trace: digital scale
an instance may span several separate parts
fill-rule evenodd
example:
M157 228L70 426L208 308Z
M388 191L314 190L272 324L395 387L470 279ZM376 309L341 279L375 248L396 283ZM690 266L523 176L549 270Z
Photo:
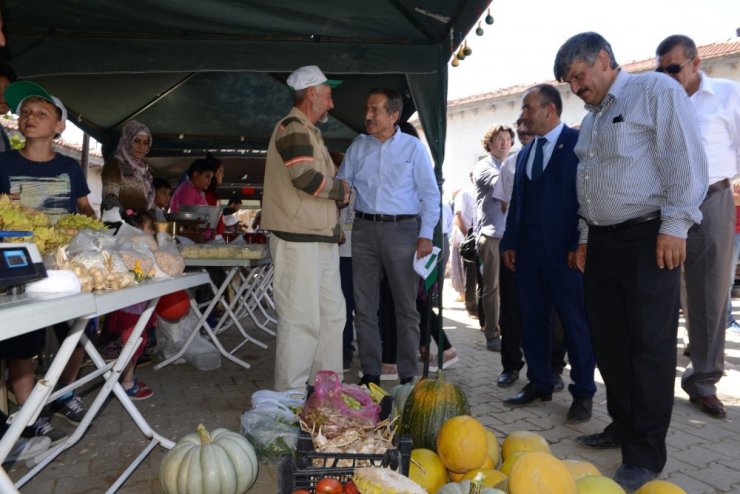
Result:
M23 293L25 284L45 278L47 275L40 252L35 244L31 242L15 243L0 243L0 290L5 290L13 295ZM32 236L32 232L0 231L0 239L14 237L25 237Z

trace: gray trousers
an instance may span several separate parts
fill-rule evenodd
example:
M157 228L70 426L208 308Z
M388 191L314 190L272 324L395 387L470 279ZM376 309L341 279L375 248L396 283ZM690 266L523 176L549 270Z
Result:
M716 384L723 376L727 302L728 298L727 282L732 265L733 240L735 228L735 211L732 193L730 188L711 193L699 207L704 217L698 229L689 233L687 239L687 251L684 269L686 284L686 306L691 357L691 364L683 374L681 384L690 397L702 397L716 394Z
M381 275L384 269L388 279L395 307L397 348L397 366L400 379L418 376L419 316L416 307L416 302L419 278L413 268L419 229L419 220L411 219L394 222L374 222L356 217L353 224L352 245L353 290L355 301L355 317L354 321L361 366L363 373L377 376L381 375L381 360L382 352L378 321L379 296Z
M491 237L481 234L477 244L477 250L480 261L482 265L482 291L480 303L482 302L484 318L484 332L487 340L495 337L500 336L499 324L500 308L499 276L500 264L500 254L499 247L501 238L495 237Z

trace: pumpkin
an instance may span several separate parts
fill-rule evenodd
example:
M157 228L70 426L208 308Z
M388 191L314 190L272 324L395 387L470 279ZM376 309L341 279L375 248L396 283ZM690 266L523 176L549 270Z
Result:
M514 452L519 451L524 452L541 451L539 452L551 453L549 445L546 439L539 434L527 431L516 431L511 433L504 439L501 452L504 462Z
M488 441L483 425L476 419L468 415L459 415L446 420L438 432L436 440L437 453L447 469L459 473L463 473L481 467L488 458Z
M407 399L418 380L415 376L411 382L404 384L399 384L392 387L389 394L393 397L393 402L394 406L393 411L393 417L401 417Z
M480 472L483 476L483 485L487 487L497 487L501 483L507 479L507 476L503 473L492 468L478 468L464 474L463 477L464 480L473 480Z
M259 468L254 448L247 439L237 433L224 429L217 429L210 433L199 423L196 433L185 435L165 456L160 466L160 482L164 491L168 494L207 494L217 492L223 494L242 494L247 492L256 480Z
M686 494L686 491L680 487L670 482L662 480L653 480L648 482L635 491L635 494Z
M521 451L517 451L510 454L508 458L505 459L498 469L500 471L506 475L509 476L513 467L515 463L525 452Z
M566 466L558 459L548 453L537 451L524 453L515 461L508 479L509 494L577 494L576 484Z
M563 462L570 472L573 477L576 481L586 476L601 476L600 470L591 463L583 460L565 459Z
M437 494L505 494L504 491L490 487L483 486L483 476L479 474L473 480L464 480L460 482L454 482L446 484L437 491Z
M586 475L577 480L576 484L577 492L579 494L626 494L625 490L616 482L613 479L599 475Z
M433 494L443 485L448 482L447 472L445 466L434 451L422 448L418 448L411 451L411 459L408 477L424 488L428 493Z
M466 396L459 387L454 384L445 381L442 371L437 371L437 379L424 378L418 382L408 396L400 421L400 434L410 436L414 447L436 450L436 436L443 423L449 418L460 415L469 415L470 409Z
M499 445L498 440L494 432L490 429L486 427L486 433L488 441L488 455L491 459L493 463L492 469L498 467L500 460L500 449Z

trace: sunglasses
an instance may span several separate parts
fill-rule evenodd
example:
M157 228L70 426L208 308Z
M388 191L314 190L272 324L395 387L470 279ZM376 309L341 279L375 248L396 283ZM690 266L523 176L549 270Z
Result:
M693 57L680 64L672 64L665 67L657 67L654 71L661 73L667 72L668 73L674 75L678 74L682 70L683 66L693 60Z

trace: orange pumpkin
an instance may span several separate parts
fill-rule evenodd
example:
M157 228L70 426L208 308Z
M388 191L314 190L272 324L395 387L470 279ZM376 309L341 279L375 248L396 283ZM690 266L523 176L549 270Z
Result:
M463 473L482 466L488 456L488 444L485 429L478 420L468 415L461 415L447 419L439 430L436 441L438 455L447 468L454 472Z

